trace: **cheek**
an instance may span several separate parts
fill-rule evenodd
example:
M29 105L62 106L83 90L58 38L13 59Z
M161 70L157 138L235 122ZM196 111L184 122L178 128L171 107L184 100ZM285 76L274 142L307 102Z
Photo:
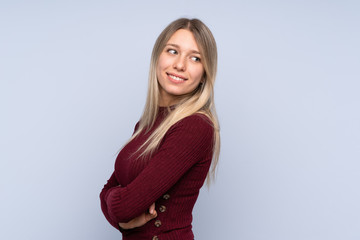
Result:
M159 57L157 65L157 69L158 71L163 70L169 65L167 57L162 54Z
M200 82L204 73L204 71L203 67L195 69L194 69L193 73L192 73L194 81L196 82Z
M164 65L162 60L160 59L162 58L159 58L156 68L156 74L158 78L160 77L163 69L164 69L163 65Z

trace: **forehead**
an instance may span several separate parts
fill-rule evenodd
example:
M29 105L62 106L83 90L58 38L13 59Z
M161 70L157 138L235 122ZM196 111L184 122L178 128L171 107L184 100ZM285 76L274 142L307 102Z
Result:
M194 51L198 51L199 53L199 48L194 36L193 33L188 30L184 29L179 29L171 36L167 43L168 44L174 44L176 45L183 50Z

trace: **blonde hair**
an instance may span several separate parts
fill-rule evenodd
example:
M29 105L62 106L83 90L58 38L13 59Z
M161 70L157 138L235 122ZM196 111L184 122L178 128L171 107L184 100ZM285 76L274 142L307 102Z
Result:
M201 84L191 93L185 96L167 116L139 149L141 152L140 156L150 156L156 150L164 136L170 127L182 119L195 113L200 113L206 115L212 122L214 129L214 140L212 165L207 178L208 185L215 176L215 172L219 157L220 147L220 141L219 126L214 103L214 85L217 68L217 49L215 40L211 32L204 23L197 19L192 19L180 18L169 24L161 33L156 41L152 52L149 75L147 99L143 113L140 119L138 128L129 141L137 137L140 132L148 130L152 127L156 119L158 113L160 92L157 77L156 69L159 57L170 37L179 29L185 29L192 32L198 45L202 59L204 70L204 75Z

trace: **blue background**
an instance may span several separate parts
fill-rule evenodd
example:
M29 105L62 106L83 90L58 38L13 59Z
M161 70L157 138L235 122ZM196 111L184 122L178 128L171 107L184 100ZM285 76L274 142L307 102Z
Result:
M216 89L216 102L221 125L222 149L216 183L209 189L203 188L194 210L194 232L197 239L291 240L348 239L360 239L360 111L360 46L360 3L356 1L259 1L17 1L4 1L0 2L0 192L0 239L57 239L121 239L120 234L107 223L101 212L98 195L112 171L116 153L130 136L144 106L151 50L157 36L167 24L179 17L197 17L204 21L212 31L218 43L219 67Z

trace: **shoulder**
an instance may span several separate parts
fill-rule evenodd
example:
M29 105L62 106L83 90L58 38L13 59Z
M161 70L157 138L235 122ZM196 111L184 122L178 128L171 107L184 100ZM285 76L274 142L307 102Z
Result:
M191 133L196 136L198 137L202 136L203 137L207 137L212 138L214 131L213 123L212 122L209 117L203 114L199 113L195 113L182 119L173 125L170 129L170 131L173 130L177 130L186 132Z
M206 115L197 113L186 117L180 120L170 127L170 128L166 133L163 139L163 146L174 146L178 150L189 153L194 154L197 156L204 156L212 151L214 142L214 128L212 122Z
M182 124L188 124L195 125L199 127L209 128L213 128L213 124L209 117L204 114L200 113L196 113L184 118L177 123Z

